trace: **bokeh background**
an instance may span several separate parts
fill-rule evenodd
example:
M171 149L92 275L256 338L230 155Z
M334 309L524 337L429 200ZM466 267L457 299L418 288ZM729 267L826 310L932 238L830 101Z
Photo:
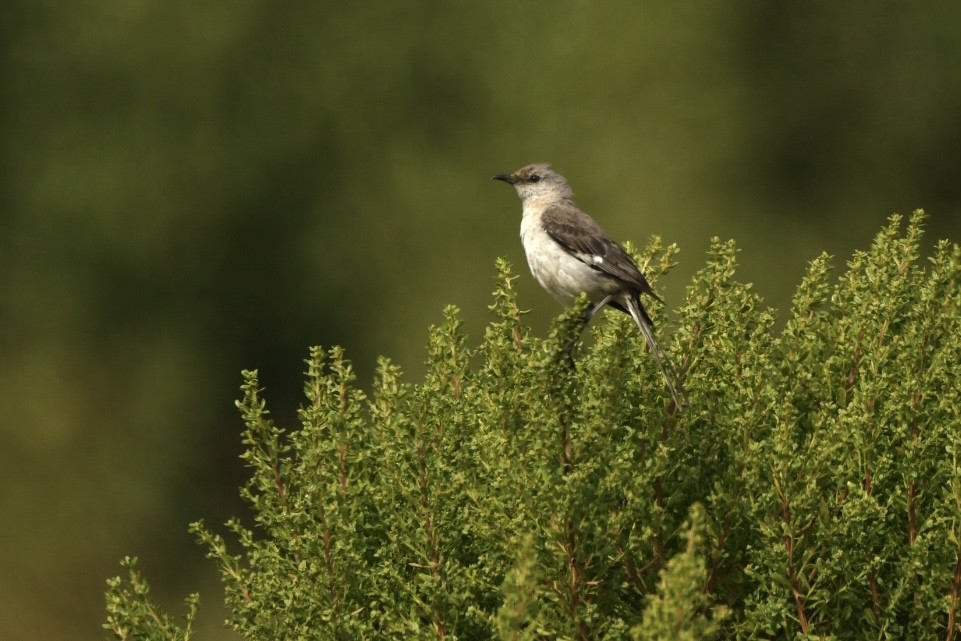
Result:
M417 381L427 329L448 302L460 306L475 343L486 321L497 255L513 260L531 323L541 333L559 308L528 276L517 234L521 207L511 189L489 177L534 161L549 161L572 181L580 203L617 238L643 245L653 233L682 246L680 267L657 285L669 304L678 304L713 235L736 239L742 249L740 276L783 311L809 259L828 250L840 269L854 248L865 247L890 212L929 211L930 241L961 238L961 3L715 2L670 3L488 0L471 4L423 0L277 3L264 0L47 2L10 1L0 22L0 511L0 638L103 639L103 589L124 554L137 555L159 601L179 614L187 592L201 591L203 638L226 638L216 573L185 528L198 517L215 524L243 511L235 490L244 478L234 401L242 368L259 368L274 415L282 425L293 426L307 345L344 345L367 386L377 355L389 355Z

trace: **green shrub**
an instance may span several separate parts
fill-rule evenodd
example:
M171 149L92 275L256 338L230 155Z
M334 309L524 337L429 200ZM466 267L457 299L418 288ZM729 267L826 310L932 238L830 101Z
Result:
M524 327L508 263L498 260L498 282L483 343L470 349L455 308L429 334L426 378L419 385L403 382L399 368L383 358L369 393L359 390L342 350L310 349L300 429L290 432L273 425L253 372L245 372L241 408L250 480L242 490L256 522L229 521L233 544L200 522L191 526L222 571L230 627L249 639L952 639L959 626L958 603L961 586L961 427L958 370L961 363L961 262L958 247L941 241L925 266L919 252L923 214L917 211L904 232L896 215L832 286L827 255L813 260L782 331L751 287L735 281L735 244L714 241L707 264L692 281L670 337L662 330L661 341L676 363L692 404L676 414L662 378L627 315L600 314L572 355L565 349L579 333L585 299L558 318L548 339L536 338ZM145 585L135 573L109 583L107 626L117 638L186 639L190 632L178 629L150 606ZM641 259L654 279L671 268L677 249L654 241Z

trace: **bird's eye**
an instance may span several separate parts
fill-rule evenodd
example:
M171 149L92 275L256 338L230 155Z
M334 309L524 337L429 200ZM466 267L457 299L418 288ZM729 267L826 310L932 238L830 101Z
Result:
M536 174L532 174L529 178L529 182L535 183L539 182L541 178L540 176Z

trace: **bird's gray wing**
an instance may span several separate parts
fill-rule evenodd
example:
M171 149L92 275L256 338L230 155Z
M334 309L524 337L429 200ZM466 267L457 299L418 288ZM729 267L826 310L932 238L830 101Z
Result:
M611 239L595 221L570 201L564 201L548 207L542 215L542 224L550 237L574 257L593 268L611 276L663 303L653 290L643 274L634 261L621 246Z

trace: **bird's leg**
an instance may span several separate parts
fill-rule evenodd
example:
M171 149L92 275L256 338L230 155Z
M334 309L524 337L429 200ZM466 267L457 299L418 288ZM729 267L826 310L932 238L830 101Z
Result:
M593 316L616 297L616 294L610 294L599 302L590 307L584 314L583 318L585 326L592 320Z
M587 326L594 316L599 311L616 297L616 294L611 294L606 297L586 310L582 316L582 321L583 325L580 332ZM570 355L573 362L573 349L579 337L579 334L572 338L565 349Z

